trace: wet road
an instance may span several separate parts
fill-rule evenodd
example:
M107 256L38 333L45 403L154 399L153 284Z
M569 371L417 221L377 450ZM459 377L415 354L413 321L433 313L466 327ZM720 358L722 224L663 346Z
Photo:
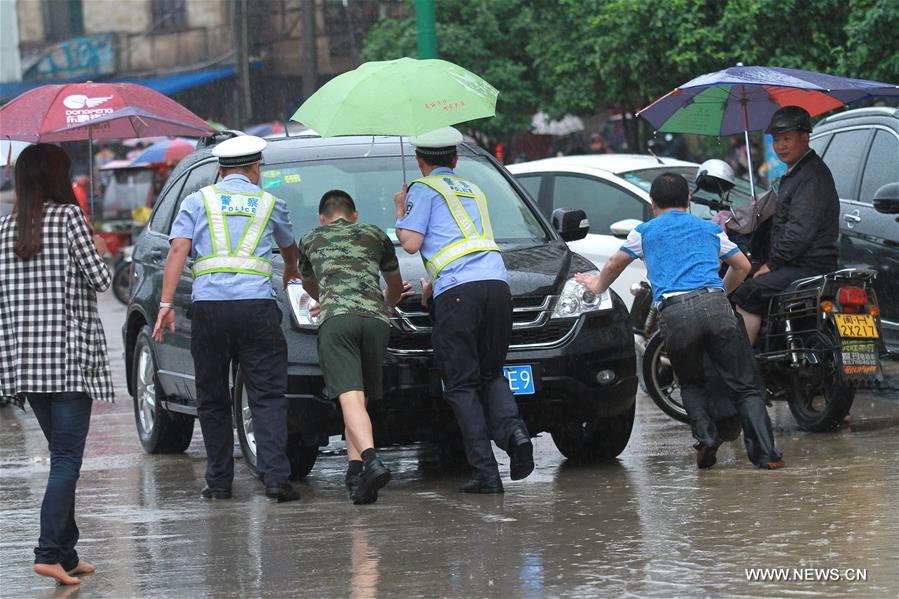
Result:
M796 596L805 595L895 597L899 591L899 404L896 392L859 395L849 427L830 435L798 432L786 405L776 405L771 414L788 469L764 473L751 467L737 443L723 446L717 467L699 473L694 466L687 427L665 417L644 395L639 398L635 430L628 448L616 463L591 467L569 466L546 435L536 440L538 468L526 481L506 482L505 496L466 496L454 490L465 479L462 471L436 473L420 468L416 449L390 450L384 456L396 475L374 506L354 507L346 499L343 483L344 456L335 448L321 456L311 476L301 484L302 502L277 505L261 497L261 488L238 460L234 500L205 502L198 499L205 462L199 427L186 455L145 456L136 437L130 397L121 388L116 406L96 404L78 495L81 554L99 568L78 587L59 588L31 572L32 550L38 534L39 507L49 466L46 444L32 415L0 408L0 593L1 597L54 597L71 593L85 597L397 597ZM747 581L746 568L837 568L826 575L845 577L845 569L865 569L867 581ZM121 371L119 327L125 310L107 295L101 301L114 370ZM504 474L509 459L497 453Z

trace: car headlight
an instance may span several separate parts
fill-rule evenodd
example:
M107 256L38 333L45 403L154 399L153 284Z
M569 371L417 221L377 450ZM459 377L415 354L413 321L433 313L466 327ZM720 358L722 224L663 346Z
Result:
M296 323L300 328L313 330L318 328L319 324L319 319L318 315L312 315L311 310L319 305L303 288L299 281L292 281L288 284L287 291L290 304Z
M609 290L599 295L594 293L578 282L574 278L570 278L565 284L557 302L553 313L552 318L567 318L579 316L584 313L612 309L613 303ZM599 275L599 271L591 271L584 274Z

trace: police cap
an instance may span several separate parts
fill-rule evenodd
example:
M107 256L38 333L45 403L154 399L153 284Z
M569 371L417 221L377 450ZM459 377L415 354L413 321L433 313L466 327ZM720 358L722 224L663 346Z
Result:
M458 130L452 127L444 127L409 139L411 143L416 149L421 154L434 156L455 153L457 145L463 141L463 136Z
M224 168L230 168L246 166L262 161L262 150L266 147L267 143L264 139L256 136L238 136L229 139L219 144L213 149L212 154L218 158L220 166Z
M790 105L780 108L773 114L766 133L773 135L795 130L810 133L812 129L811 116L805 109L799 106Z

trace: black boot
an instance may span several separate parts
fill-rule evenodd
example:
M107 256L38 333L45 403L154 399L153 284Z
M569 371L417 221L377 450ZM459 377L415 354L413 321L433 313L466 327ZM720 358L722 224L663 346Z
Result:
M472 478L460 487L459 491L464 493L483 494L501 494L505 492L499 475L488 479L484 479Z

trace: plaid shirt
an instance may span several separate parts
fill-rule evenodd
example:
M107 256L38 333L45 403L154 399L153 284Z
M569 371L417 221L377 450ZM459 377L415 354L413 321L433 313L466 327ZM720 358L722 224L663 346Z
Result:
M106 342L97 307L96 292L108 289L111 281L109 270L95 249L83 212L78 206L47 203L44 207L41 251L29 260L22 260L13 253L17 226L13 214L0 219L0 396L22 405L24 393L84 392L96 400L114 402L114 392L107 355Z

